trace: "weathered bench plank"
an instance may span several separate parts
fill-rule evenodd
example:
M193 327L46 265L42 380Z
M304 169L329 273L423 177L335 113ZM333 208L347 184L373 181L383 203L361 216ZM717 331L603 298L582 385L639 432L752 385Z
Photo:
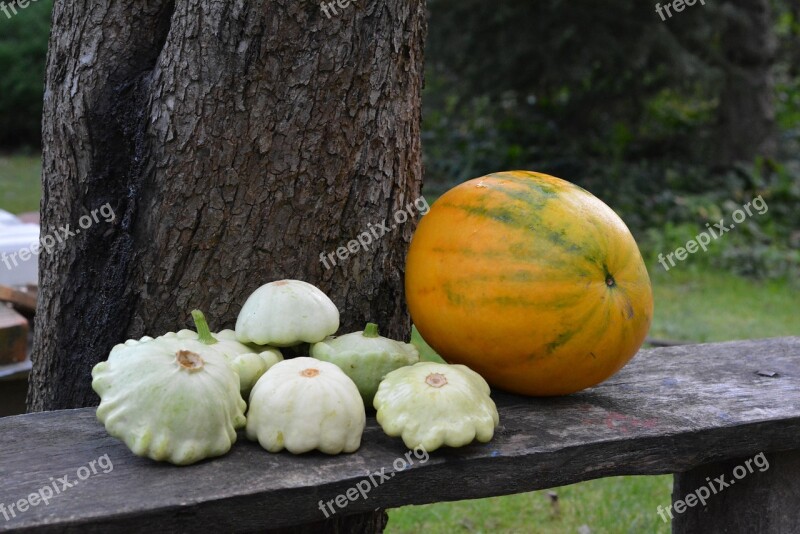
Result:
M502 423L492 443L472 445L462 449L435 451L426 463L413 457L416 465L396 473L392 463L408 452L400 440L388 438L370 417L359 452L341 456L269 454L242 437L228 456L181 469L134 457L120 442L108 437L90 409L27 415L0 419L0 502L8 506L67 474L69 483L77 480L78 469L107 454L114 469L94 475L7 521L0 513L0 528L75 529L88 532L188 530L195 528L248 531L309 523L325 519L318 501L331 501L384 467L388 480L338 510L338 515L413 504L501 495L558 486L600 477L627 474L657 474L683 472L706 464L768 452L800 449L800 337L675 347L643 351L613 379L590 390L564 398L534 399L495 393ZM749 476L757 483L758 472Z

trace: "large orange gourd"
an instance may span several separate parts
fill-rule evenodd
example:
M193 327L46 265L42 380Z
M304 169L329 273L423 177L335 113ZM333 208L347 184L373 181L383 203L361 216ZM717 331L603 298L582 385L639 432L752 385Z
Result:
M547 396L572 393L602 382L624 366L636 354L648 331L653 313L652 291L648 275L636 243L622 220L606 205L584 189L563 180L539 173L517 171L497 173L466 182L445 193L422 219L412 241L406 266L406 295L411 315L423 338L448 362L468 365L497 388L528 395Z

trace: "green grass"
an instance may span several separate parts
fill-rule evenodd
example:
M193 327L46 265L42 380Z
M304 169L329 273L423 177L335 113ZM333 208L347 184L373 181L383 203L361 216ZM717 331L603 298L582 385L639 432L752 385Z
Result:
M503 497L399 508L389 511L390 520L387 532L391 534L424 532L429 533L479 532L506 533L576 533L581 525L587 525L593 533L669 533L670 527L656 514L656 507L671 503L671 476L630 476L601 479L554 489L559 498L561 515L555 516L547 490ZM667 273L658 264L649 267L653 284L656 309L650 336L654 337L699 342L795 335L800 335L800 320L796 311L797 289L785 281L756 282L723 272L672 269ZM413 342L419 346L424 359L435 359L436 355L415 332Z
M659 266L649 267L654 289L655 307L654 322L650 333L652 337L699 342L704 342L773 337L789 335L800 335L800 316L797 312L797 301L798 289L787 282L778 280L758 282L732 275L725 272L712 272L700 270L684 271L672 269L667 273Z
M600 479L550 490L557 494L559 510L554 509L547 491L543 491L468 501L406 507L389 511L390 520L386 532L390 534L424 532L428 534L448 534L460 532L515 533L535 533L550 534L577 533L581 525L587 525L593 533L652 533L669 532L669 525L663 522L655 512L657 505L670 504L671 476L648 477L632 476Z
M0 208L15 214L27 212L38 212L41 193L40 177L41 171L40 156L8 155L0 155Z

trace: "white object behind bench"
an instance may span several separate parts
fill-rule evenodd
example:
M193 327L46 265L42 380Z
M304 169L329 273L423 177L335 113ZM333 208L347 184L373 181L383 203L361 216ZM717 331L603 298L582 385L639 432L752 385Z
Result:
M15 286L38 283L38 255L31 254L27 261L21 261L19 254L22 249L29 249L39 241L39 225L23 223L13 215L0 209L0 284L4 285Z

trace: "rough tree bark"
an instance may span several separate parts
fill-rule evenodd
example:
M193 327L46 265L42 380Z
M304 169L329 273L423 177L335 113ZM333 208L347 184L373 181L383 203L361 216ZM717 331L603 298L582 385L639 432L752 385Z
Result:
M60 0L55 3L47 73L44 119L43 232L68 224L74 232L81 216L109 202L117 215L115 223L100 222L70 238L53 253L40 256L41 288L29 402L31 412L93 405L98 401L90 387L90 370L120 340L183 328L193 307L205 310L216 328L231 327L246 296L262 283L286 277L318 283L343 311L343 330L362 328L367 319L378 321L389 335L408 336L410 325L403 298L402 277L405 252L415 225L411 221L328 271L319 260L320 253L333 251L419 197L421 185L420 120L425 4L416 0L383 0L354 4L328 19L318 3L289 0L195 0L123 2L104 0Z
M353 4L328 19L317 2L290 0L146 0L134 3L103 0L58 0L55 4L48 62L43 132L44 155L42 216L43 234L69 224L74 232L55 252L40 257L41 289L28 402L30 412L96 405L89 372L117 342L185 327L191 309L204 309L217 328L232 327L243 300L259 285L280 278L299 278L319 285L340 306L343 330L362 328L367 319L379 322L390 336L404 337L410 334L402 283L404 257L415 223L406 223L329 271L319 262L320 253L334 250L418 198L421 190L420 107L426 3L418 0L381 0ZM331 530L378 530L385 524L385 514L378 513L329 524ZM80 217L110 202L117 220L79 229Z
M717 163L724 166L740 161L748 162L760 155L771 156L776 148L772 68L777 54L777 39L774 33L770 0L729 0L723 5L724 25L722 43L724 60L725 82L721 96L719 110L719 131L717 137Z

